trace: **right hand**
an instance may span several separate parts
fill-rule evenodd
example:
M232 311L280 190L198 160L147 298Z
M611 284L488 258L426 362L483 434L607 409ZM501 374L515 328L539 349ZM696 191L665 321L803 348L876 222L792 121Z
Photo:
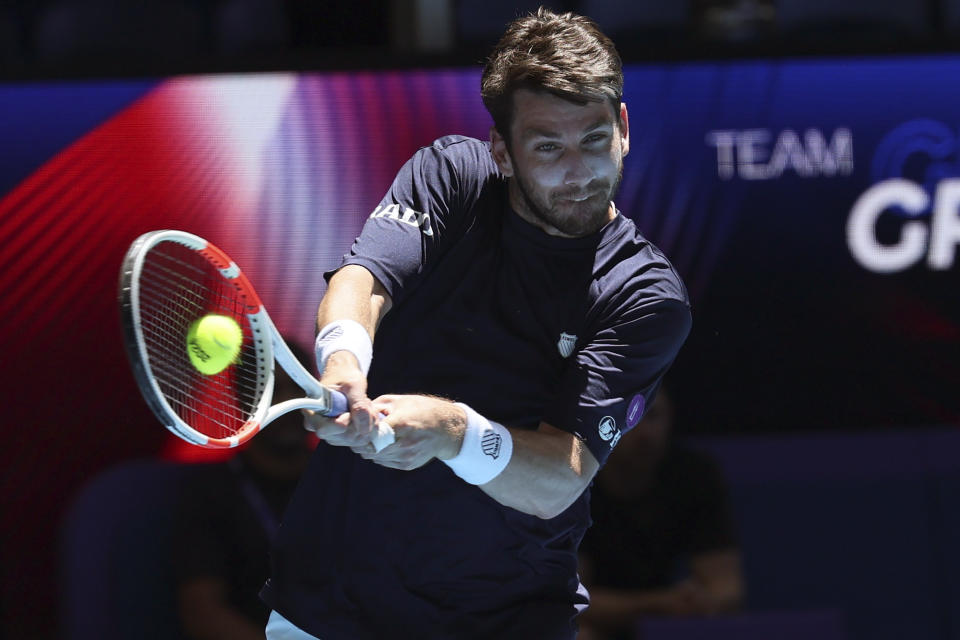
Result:
M331 445L353 447L369 443L373 426L377 423L371 400L366 395L367 381L352 353L341 351L331 354L321 379L321 384L338 390L346 396L349 412L338 416L330 417L308 410L304 410L304 427L308 430L314 432L317 437Z
M386 467L404 470L419 468L434 458L448 459L456 456L462 445L466 423L466 416L463 410L450 401L438 398L418 395L382 395L373 403L383 424L394 431L394 442L380 451L375 451L370 444L352 449L364 458Z

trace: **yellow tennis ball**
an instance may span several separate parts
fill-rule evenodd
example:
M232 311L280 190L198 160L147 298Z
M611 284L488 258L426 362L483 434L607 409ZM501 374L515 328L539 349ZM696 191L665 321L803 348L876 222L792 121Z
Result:
M209 314L193 322L188 330L186 343L188 356L195 369L206 375L216 375L236 361L241 349L243 338L242 330L238 323L231 317L213 314Z

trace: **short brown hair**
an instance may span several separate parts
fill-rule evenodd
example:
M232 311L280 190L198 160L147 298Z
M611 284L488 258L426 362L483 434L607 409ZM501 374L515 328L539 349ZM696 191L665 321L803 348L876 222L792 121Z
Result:
M481 97L493 119L495 127L508 142L513 106L513 93L520 88L549 92L559 97L581 104L591 101L608 100L619 114L623 83L622 62L613 43L591 19L571 13L557 14L541 6L537 12L517 19L510 24L489 57L481 78Z

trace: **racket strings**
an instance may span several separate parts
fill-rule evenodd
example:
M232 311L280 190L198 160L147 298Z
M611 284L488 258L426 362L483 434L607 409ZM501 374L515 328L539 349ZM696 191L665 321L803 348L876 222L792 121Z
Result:
M264 376L259 372L255 342L246 313L248 305L236 288L222 276L217 267L196 250L170 242L157 244L145 257L140 275L139 314L147 360L160 391L169 405L185 423L210 438L225 438L237 434L255 414L264 394ZM237 362L216 375L204 375L193 366L187 354L186 336L193 321L212 313L233 317L240 325L244 334L243 344Z

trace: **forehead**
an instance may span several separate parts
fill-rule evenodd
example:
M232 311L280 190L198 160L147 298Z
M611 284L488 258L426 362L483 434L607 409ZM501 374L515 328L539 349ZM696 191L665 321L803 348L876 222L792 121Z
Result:
M561 98L548 92L539 92L526 89L518 89L513 96L513 111L512 126L513 132L523 135L533 132L550 132L558 134L569 132L578 132L604 124L615 125L618 116L608 100L590 101L580 104Z

